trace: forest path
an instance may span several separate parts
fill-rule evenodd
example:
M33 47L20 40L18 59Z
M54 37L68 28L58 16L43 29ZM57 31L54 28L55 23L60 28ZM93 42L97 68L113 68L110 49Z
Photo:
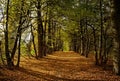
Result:
M77 53L70 51L72 52L56 52L52 54L38 60L37 60L33 58L29 59L30 58L22 58L21 63L21 67L23 67L13 71L7 71L7 79L9 75L11 77L7 80L4 81L76 81L93 80L104 80L108 81L110 80L115 81L119 81L120 79L120 77L116 76L113 73L112 75L112 71L108 70L103 70L103 68L99 67L94 65L94 61L92 57L86 58Z

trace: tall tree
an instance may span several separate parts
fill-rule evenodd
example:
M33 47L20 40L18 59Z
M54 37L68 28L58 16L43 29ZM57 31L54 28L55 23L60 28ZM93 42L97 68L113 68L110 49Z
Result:
M7 4L6 13L6 23L5 36L5 52L7 60L7 64L9 68L10 67L11 69L12 63L9 51L9 47L8 34L8 28L9 16L9 6L10 0L7 0Z
M115 50L114 54L115 52L114 57L113 64L114 68L114 72L118 75L120 75L120 23L119 25L120 21L120 0L113 0L113 10L114 8L113 15L113 25L114 23L113 27L115 30L115 35L114 44L115 49L114 52Z
M38 27L37 25L38 38L38 57L42 58L43 56L43 28L42 17L41 12L42 14L42 7L41 9L42 4L41 6L42 2L41 0L37 0L37 21Z
M15 38L14 45L11 53L12 65L14 65L14 57L16 53L17 49L17 46L21 46L20 45L21 37L22 31L22 27L26 20L26 19L27 18L23 19L23 15L24 11L23 13L24 2L25 1L21 0L19 4L20 4L19 8L20 6L20 10L18 14L19 16L18 25L17 30L17 34ZM19 49L18 60L20 60L20 47L19 47L18 51ZM18 44L19 41L19 45ZM27 15L27 14L26 13L26 15ZM18 63L19 65L19 62Z
M103 50L102 51L103 48L103 9L102 8L103 2L104 1L100 0L100 47L99 54L100 64L102 60L102 56Z

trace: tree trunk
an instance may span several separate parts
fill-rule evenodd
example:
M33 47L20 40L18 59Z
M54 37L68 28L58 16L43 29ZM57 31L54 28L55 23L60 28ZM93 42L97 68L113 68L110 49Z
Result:
M9 2L11 1L7 0L7 4L6 17L6 23L5 36L5 51L7 62L8 67L11 68L12 64L10 55L9 50L9 43L8 39L9 41L8 34L8 28L9 16Z
M2 61L3 64L5 64L5 62L2 55L2 41L0 39L0 57Z
M83 29L84 31L83 27L82 23L83 23L81 18L80 22L81 34L81 55L84 55L85 49L84 45L85 45L84 37L84 33Z
M19 39L18 43L19 41L18 46L18 58L17 65L15 66L19 67L20 63L20 59L21 51L21 30L20 28L19 35Z
M115 73L115 74L120 75L120 23L119 25L120 21L120 0L113 0L113 10L114 8L113 15L113 20L114 24L113 28L114 28L116 32L114 33L116 33L114 41L114 45L115 49L114 51L115 51L113 62L113 67L114 65L113 69Z
M20 26L21 25L19 25L17 33L15 40L13 50L12 48L11 57L13 67L14 65L14 57L17 49L17 45L19 37L19 34L18 34L20 30ZM21 20L19 23L20 24Z
M21 29L22 26L25 21L26 20L22 21L23 20L23 16L22 15L24 14L22 14L24 3L24 1L22 0L21 3L21 10L20 8L21 12L20 12L19 25L17 30L17 34L15 39L14 46L11 53L12 65L14 65L14 57L17 49L18 43L18 39L20 38L20 34L22 30Z
M103 14L102 10L103 12L102 7L102 0L100 0L100 28L101 26L100 33L101 33L100 38L100 46L99 53L99 57L100 65L102 62L102 56L103 50L102 52L103 48Z
M37 17L38 15L37 19L38 29L37 27L38 39L38 57L41 58L43 57L43 26L42 22L41 9L41 0L38 0L37 7Z
M94 40L94 44L95 56L95 65L99 65L98 53L96 41L96 31L93 27L93 32Z

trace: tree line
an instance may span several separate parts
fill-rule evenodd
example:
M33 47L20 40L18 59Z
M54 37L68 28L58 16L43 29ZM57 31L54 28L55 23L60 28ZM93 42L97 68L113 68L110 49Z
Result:
M5 48L6 49L2 49L1 55L3 55L4 52L5 54L6 62L8 66L8 67L19 66L22 49L23 43L27 40L28 40L25 44L28 52L30 56L31 54L31 47L33 47L34 51L34 57L38 59L43 57L44 55L45 57L48 52L49 54L60 49L62 49L62 41L60 35L61 27L58 20L59 18L55 12L54 10L54 13L51 11L55 9L53 5L54 5L58 6L54 3L58 3L54 1L52 1L52 2L48 0L32 0L34 1L28 0L27 1L21 0L10 0L6 1L2 0L1 3L1 24L2 25L1 29L1 40L2 44L1 48ZM22 38L22 37L26 38L24 36L26 31L30 34L31 38L25 40L23 39ZM17 56L18 62L17 60L17 64L14 63L15 56ZM3 35L2 33L3 31L4 33ZM5 40L5 41L3 40L4 38Z

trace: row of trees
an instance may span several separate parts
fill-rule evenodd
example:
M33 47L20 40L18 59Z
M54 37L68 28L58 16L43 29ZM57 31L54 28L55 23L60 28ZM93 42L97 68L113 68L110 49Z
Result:
M86 56L87 58L88 56L89 52L94 50L96 62L95 64L97 65L101 64L100 65L107 62L108 58L108 54L109 54L112 47L113 36L112 34L111 17L111 2L106 0L98 0L100 1L94 0L83 0L79 1L80 0L76 1L74 7L71 8L71 12L73 12L73 13L69 15L71 15L73 16L72 19L69 20L74 23L71 24L75 24L75 28L74 26L75 31L71 31L74 29L68 30L66 30L69 34L71 37L71 42L69 42L73 45L70 45L71 50L75 51L81 54Z
M94 0L76 0L72 1L66 2L64 0L65 5L63 3L64 9L61 11L63 11L65 19L65 22L62 23L67 25L66 26L66 27L62 30L68 34L69 44L69 49L73 51L77 52L87 57L90 52L93 51L95 55L95 64L98 65L102 65L107 63L108 59L108 55L113 52L111 50L113 46L113 38L114 38L112 34L113 34L113 30L111 20L111 2L107 0L98 0L100 1ZM65 6L66 4L68 6ZM67 23L70 22L72 23Z
M34 55L37 59L39 58L43 58L41 57L46 56L47 53L51 53L54 51L56 51L62 49L62 43L63 43L61 39L61 23L58 21L63 21L58 17L60 16L56 16L57 14L55 10L57 6L56 3L57 3L56 1L42 0L32 0L34 1L29 0L23 1L25 0L9 0L7 1L1 0L1 20L1 36L3 36L4 37L0 39L4 39L5 37L5 41L3 40L1 40L3 48L5 48L5 50L3 49L1 55L5 53L6 59L6 60L8 67L12 67L15 65L19 67L20 60L20 56L22 51L21 45L22 47L25 41L27 43L25 43L28 50L29 55L30 55L32 49L33 49L34 49ZM17 57L17 64L14 64L15 60L14 61L16 55ZM30 35L26 36L28 32L29 34ZM28 31L27 32L27 33L24 32ZM4 31L4 34L2 34L3 33ZM32 48L31 50L31 46ZM4 45L6 46L3 46Z
M15 60L14 61L16 54L18 59L18 60L16 65L19 66L21 52L24 50L21 50L24 42L27 40L26 44L29 55L31 55L31 50L34 49L34 55L37 59L47 55L47 53L52 53L53 51L64 50L66 49L66 46L70 46L67 49L77 52L84 56L88 57L90 52L94 52L95 58L95 64L98 65L102 65L106 64L109 58L108 57L109 55L115 57L113 62L114 64L114 69L116 74L120 74L120 66L119 61L120 63L119 52L119 20L119 1L117 0L110 1L108 0L31 0L25 0L27 1L21 0L6 0L8 1L1 0L0 3L0 13L1 33L1 39L5 38L5 41L1 40L2 44L1 43L1 48L3 47L2 52L0 51L1 57L2 55L3 62L4 64L4 52L5 54L8 67L12 67L16 64L14 64ZM30 35L26 37L26 30L29 34ZM111 14L113 13L115 14L112 18ZM111 23L113 19L115 24ZM116 52L113 52L112 49L115 49ZM117 8L115 9L111 10L113 9L111 8ZM115 12L111 11L115 10Z
M70 45L70 49L79 53L84 56L88 57L89 53L92 51L94 52L95 58L95 64L98 65L102 65L104 66L110 58L108 57L112 57L113 59L113 69L115 73L119 75L120 73L120 63L119 43L120 39L119 41L119 6L120 1L116 0L110 0L112 1L106 0L76 0L74 4L70 9L70 12L73 12L69 14L70 17L69 21L71 21L73 25L70 25L73 27L74 25L74 30L73 32L73 28L65 31L68 32L70 37L71 37ZM68 28L70 26L69 24Z

